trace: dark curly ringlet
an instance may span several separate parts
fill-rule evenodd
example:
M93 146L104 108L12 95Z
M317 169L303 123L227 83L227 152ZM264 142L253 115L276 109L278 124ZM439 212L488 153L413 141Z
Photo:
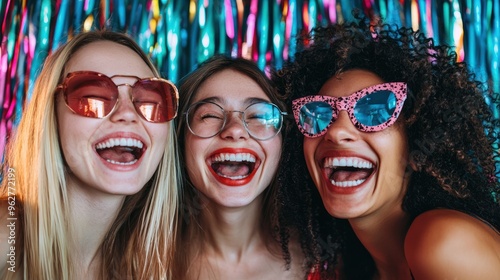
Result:
M499 100L492 91L476 79L465 63L457 61L457 56L450 46L434 44L433 39L426 37L419 31L378 22L370 23L365 19L358 18L356 22L337 24L326 27L318 27L298 40L300 47L292 61L287 62L283 68L272 72L272 77L281 92L287 96L290 108L293 99L309 95L315 95L329 78L351 69L363 69L373 72L387 82L406 82L410 91L397 125L403 125L408 135L409 157L417 171L407 168L411 175L409 185L402 207L413 218L427 210L439 208L455 209L483 219L496 228L500 229L500 193L499 172L494 169L500 164L499 148L493 149L494 141L498 146L499 121L493 118L491 108L500 109ZM284 167L279 177L281 186L278 197L281 201L280 216L282 236L288 235L287 225L294 227L300 235L301 244L307 257L307 265L322 264L319 268L324 279L332 278L335 265L341 257L347 279L368 279L374 276L375 266L372 258L356 237L346 220L334 219L325 210L321 199L308 173L303 153L303 135L293 127L285 140ZM485 102L485 98L490 101L491 109Z

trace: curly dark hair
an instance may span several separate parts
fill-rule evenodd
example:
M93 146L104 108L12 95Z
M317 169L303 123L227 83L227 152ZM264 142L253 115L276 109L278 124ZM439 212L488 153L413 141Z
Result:
M300 47L294 58L281 69L273 71L272 77L281 92L287 95L289 107L293 99L316 94L327 80L340 73L352 69L363 69L373 72L387 82L404 82L408 84L409 94L401 115L408 136L410 160L414 163L417 171L407 170L412 173L402 208L413 218L427 210L439 208L455 209L479 218L500 229L500 184L499 175L500 157L498 147L500 127L498 119L494 119L491 109L500 107L497 96L483 83L476 80L475 76L465 63L457 61L457 56L450 46L438 45L418 31L381 22L369 23L365 18L358 21L316 28L298 40ZM303 137L296 127L291 129L284 145L284 168L279 176L281 187L279 191L281 235L284 242L289 234L288 226L292 226L299 234L309 267L316 266L324 280L333 278L338 263L342 262L344 277L348 279L371 279L375 272L375 264L370 255L356 237L347 220L333 218L325 210L321 199L307 171L303 153Z

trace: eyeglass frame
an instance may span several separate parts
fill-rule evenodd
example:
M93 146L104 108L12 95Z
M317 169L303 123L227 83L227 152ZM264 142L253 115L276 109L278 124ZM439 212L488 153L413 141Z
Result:
M294 118L299 130L303 135L309 138L314 138L319 137L325 134L330 126L334 123L341 111L346 111L352 124L359 130L363 132L376 132L381 131L393 125L398 118L402 110L405 101L407 97L407 83L403 82L390 82L388 83L381 83L364 88L344 97L336 97L324 95L312 95L294 99L292 102L292 109L294 116ZM368 126L361 123L354 115L354 109L358 101L367 96L377 91L383 91L381 90L391 91L394 95L396 99L396 106L394 112L386 122L375 126ZM302 107L311 102L323 102L329 105L332 110L332 115L329 124L322 130L318 133L314 134L307 132L305 128L300 124L300 114Z
M264 101L260 102L256 102L249 105L242 111L236 110L226 110L220 105L212 101L203 100L194 103L190 105L184 113L185 117L186 125L191 133L196 136L205 139L211 138L216 136L220 134L224 129L227 123L228 114L233 113L240 113L242 116L241 120L245 129L249 136L256 140L265 141L271 139L280 133L283 127L285 121L284 116L287 116L289 114L287 112L283 112L277 105L271 102ZM262 103L271 105L275 107L279 111L280 119L280 126L277 130L275 134L269 137L261 139L254 136L250 130L249 131L248 125L245 121L245 111L250 107L258 104L262 104ZM201 136L195 133L192 129L189 120L189 113L193 107L194 108L201 103L209 103L214 105L220 108L223 114L224 118L223 122L219 130L214 134L210 136Z
M153 123L164 123L172 121L178 115L179 101L179 95L177 87L169 80L157 77L152 77L142 78L132 75L125 75L119 74L111 76L98 72L94 71L76 71L68 73L64 78L63 81L58 84L56 88L57 91L62 91L64 96L64 101L67 108L71 111L77 115L84 117L100 119L104 119L110 115L116 110L119 99L119 94L118 87L123 86L128 86L132 89L139 81L157 81L167 83L173 89L174 95L174 99L172 103L175 107L172 117L168 118L164 121L158 122L147 120L145 116L134 106L135 111L140 117L148 122ZM81 75L82 74L88 74L100 77L104 77L110 80L115 86L118 92L117 97L112 109L107 114L102 117L95 117L83 115L75 111L68 103L68 95L66 91L67 87L67 81L71 78L77 75ZM113 78L117 77L132 78L136 80L133 84L127 83L118 84L114 83ZM129 97L132 103L134 100L132 94L129 94Z

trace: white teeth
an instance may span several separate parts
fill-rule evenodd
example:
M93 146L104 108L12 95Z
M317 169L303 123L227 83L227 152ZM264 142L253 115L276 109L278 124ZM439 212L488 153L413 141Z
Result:
M256 160L255 156L249 153L222 153L212 157L212 160L216 162L228 161L237 162L256 162Z
M234 176L227 176L220 174L218 175L225 178L228 178L232 180L238 180L243 179L247 177L248 177L248 175Z
M143 145L144 144L140 141L136 139L130 138L110 138L112 139L107 139L106 141L98 143L96 146L97 149L102 149L109 148L117 146L131 147L135 147L141 149L142 149Z
M369 169L373 168L373 164L366 160L360 158L354 157L341 157L339 158L326 158L324 161L324 168L353 167L351 168L365 169ZM361 179L349 181L344 181L336 182L334 179L330 180L332 185L339 187L354 187L362 184L367 179Z
M355 158L351 157L347 158L343 157L344 158L329 158L325 159L324 164L324 168L348 167L359 168L368 169L373 168L373 164L370 162L360 158Z
M126 162L117 162L113 160L107 159L106 161L113 164L120 165L132 165L137 162L137 159L132 160L134 161Z
M338 187L354 187L359 185L363 183L366 179L358 179L360 180L348 181L337 182L333 180L331 180L331 184Z

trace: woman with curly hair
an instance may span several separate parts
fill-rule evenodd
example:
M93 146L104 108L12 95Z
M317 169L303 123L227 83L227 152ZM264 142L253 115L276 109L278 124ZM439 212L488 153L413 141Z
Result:
M497 279L500 274L500 185L498 175L499 151L491 147L498 144L499 120L494 120L490 106L498 106L493 93L477 81L465 64L456 61L456 54L447 46L439 46L419 32L379 22L370 24L361 19L354 23L338 24L316 29L300 41L307 43L284 68L273 73L273 79L289 98L297 125L285 140L284 169L281 176L283 186L279 194L282 201L280 223L295 226L300 235L302 246L314 271L310 278L330 279ZM290 234L283 228L282 237Z

